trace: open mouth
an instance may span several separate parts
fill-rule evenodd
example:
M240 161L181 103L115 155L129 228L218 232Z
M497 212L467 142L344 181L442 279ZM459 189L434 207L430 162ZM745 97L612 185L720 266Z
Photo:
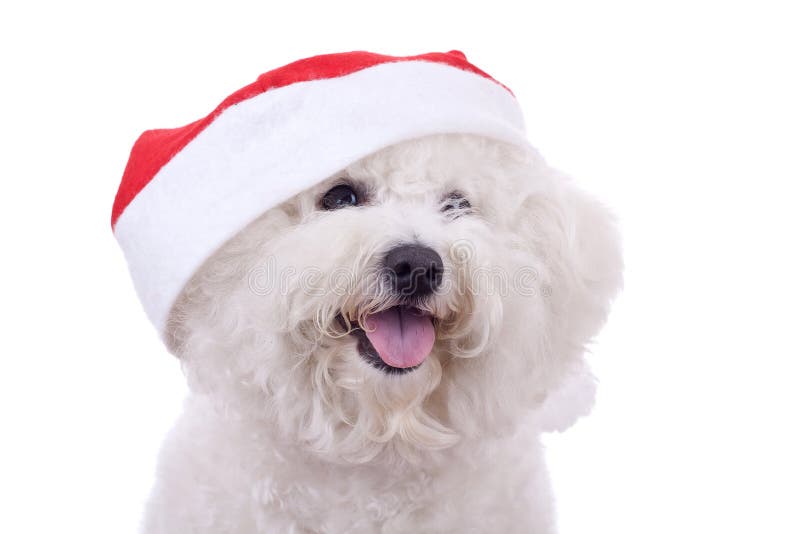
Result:
M364 328L355 328L349 333L357 338L359 355L369 363L380 370L392 374L402 374L418 368L430 354L435 340L435 330L432 315L411 306L399 305L366 317Z

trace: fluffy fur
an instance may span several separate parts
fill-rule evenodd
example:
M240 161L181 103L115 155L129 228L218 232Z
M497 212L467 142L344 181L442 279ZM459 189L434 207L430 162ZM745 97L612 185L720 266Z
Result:
M552 501L538 436L544 430L565 428L590 405L593 385L585 370L583 352L606 318L611 299L621 286L621 262L617 232L606 210L545 164L537 153L478 137L441 135L398 144L370 156L264 214L221 248L190 281L171 313L166 341L185 369L191 390L183 415L164 444L156 485L145 518L144 533L263 533L554 532ZM362 359L346 327L361 325L367 315L398 303L380 279L380 263L388 249L402 243L422 243L438 251L445 263L444 288L419 305L437 319L434 350L419 368L404 374L385 374ZM362 189L367 204L333 211L319 210L320 196L342 180ZM443 202L456 190L471 202L471 209L442 211Z

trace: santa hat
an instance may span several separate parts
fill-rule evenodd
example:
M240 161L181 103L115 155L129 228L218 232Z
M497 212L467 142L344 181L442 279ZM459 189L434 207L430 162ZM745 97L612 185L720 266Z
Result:
M377 150L402 141L440 133L476 134L515 144L527 144L521 111L510 90L470 63L460 51L395 58L361 51L309 57L261 75L255 82L230 95L208 115L184 127L145 131L134 144L113 205L111 226L126 257L135 288L149 318L162 333L171 307L187 281L213 252L262 213Z

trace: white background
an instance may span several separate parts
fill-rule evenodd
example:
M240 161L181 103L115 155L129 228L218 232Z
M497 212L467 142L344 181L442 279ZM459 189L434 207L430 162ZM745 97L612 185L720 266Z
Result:
M158 444L179 410L185 388L177 362L165 352L138 304L108 224L112 200L133 141L144 128L180 126L207 113L229 93L270 69L311 54L362 49L399 55L456 48L514 90L526 113L531 139L550 160L615 207L625 234L626 289L591 357L601 384L595 413L565 434L546 439L563 533L800 533L800 416L798 205L800 128L799 19L790 2L484 2L285 2L277 3L53 2L4 3L0 11L0 233L0 352L0 530L4 532L133 533L150 486Z

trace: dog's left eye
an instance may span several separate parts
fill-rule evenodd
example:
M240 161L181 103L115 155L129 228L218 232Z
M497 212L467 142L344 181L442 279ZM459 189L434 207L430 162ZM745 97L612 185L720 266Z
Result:
M358 193L350 186L346 184L342 184L334 187L327 192L321 199L321 208L327 210L334 210L350 206L356 206L361 202Z
M441 211L445 213L450 212L457 217L465 213L468 213L471 208L471 203L463 195L463 194L457 191L454 191L447 194L442 201Z

